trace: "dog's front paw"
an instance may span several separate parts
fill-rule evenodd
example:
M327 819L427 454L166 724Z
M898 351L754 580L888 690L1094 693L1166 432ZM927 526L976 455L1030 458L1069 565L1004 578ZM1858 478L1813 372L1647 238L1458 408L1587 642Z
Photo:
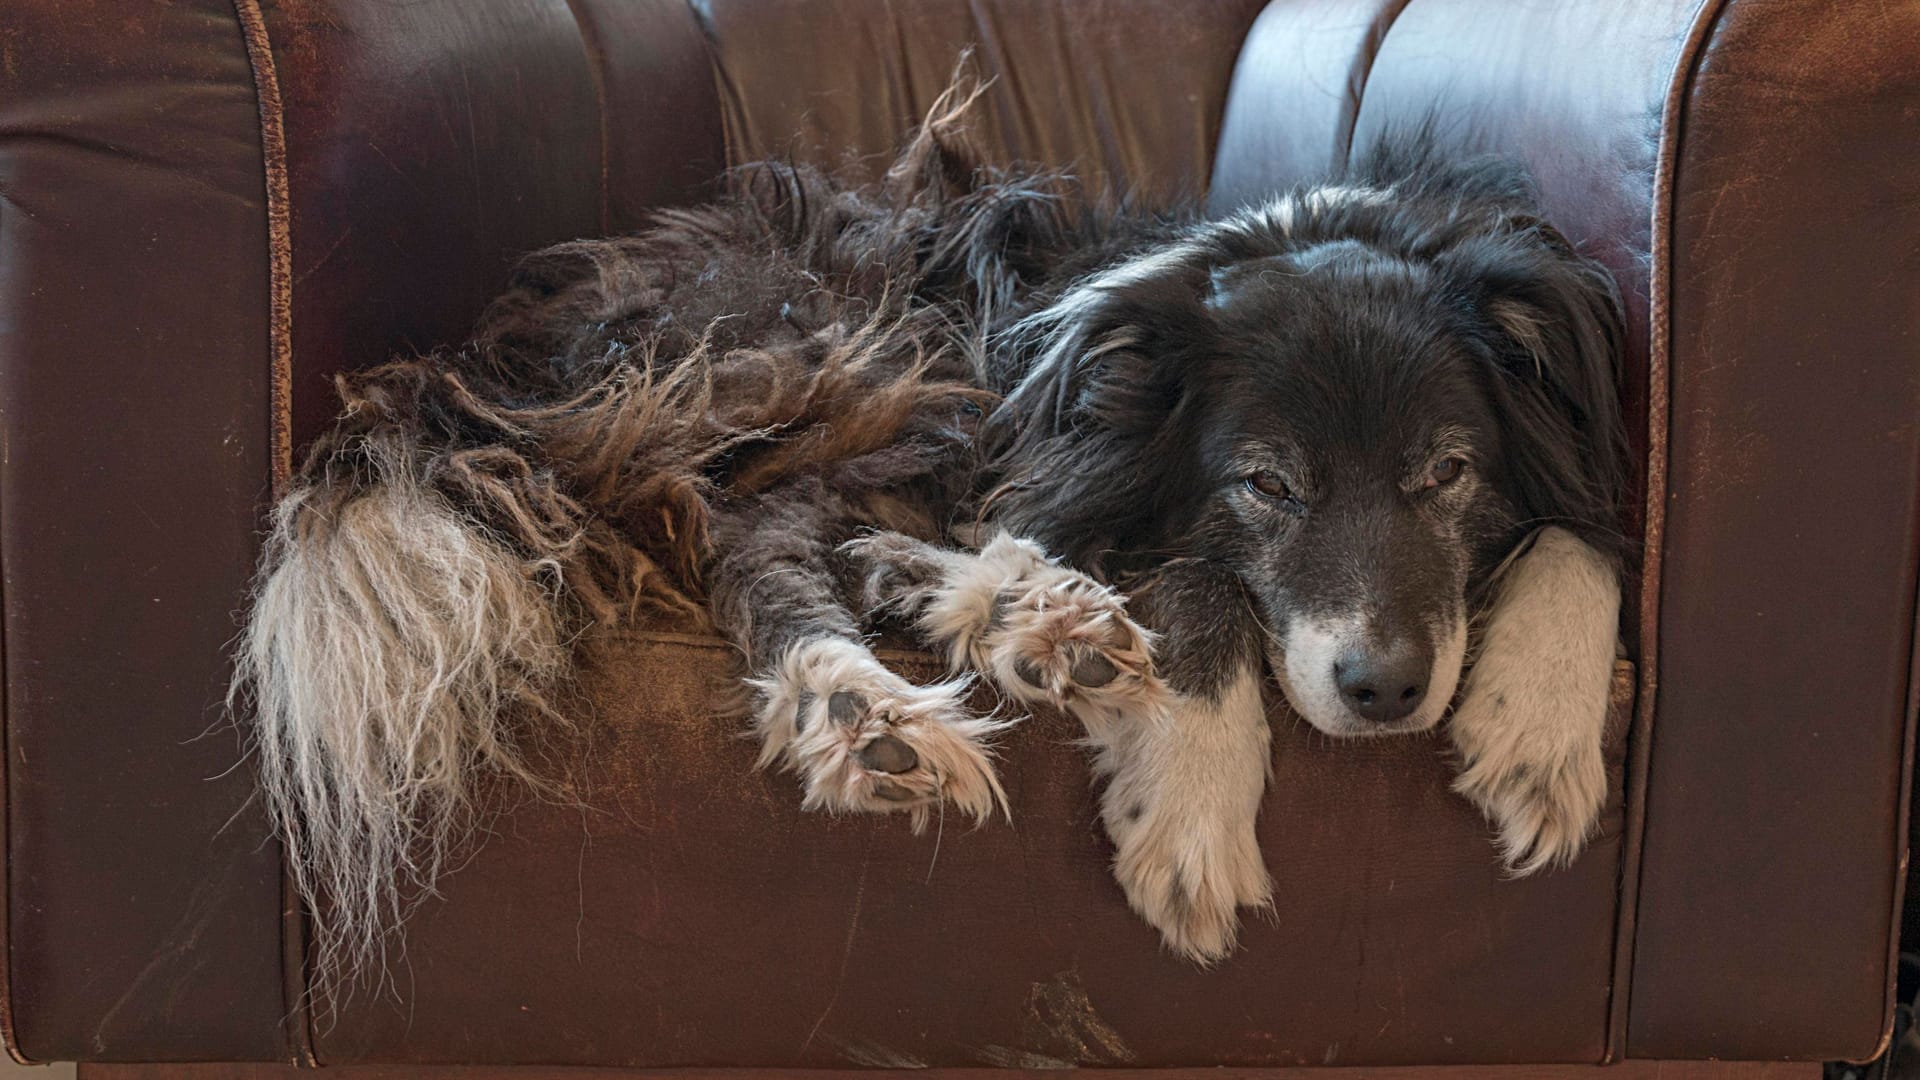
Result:
M1256 667L1248 666L1210 694L1173 696L1167 712L1129 717L1095 764L1111 776L1100 802L1103 823L1116 848L1113 870L1133 909L1158 930L1169 948L1195 963L1208 966L1232 952L1239 928L1239 908L1269 906L1272 885L1256 835L1256 822L1269 772L1270 739Z
M861 607L872 615L885 615L911 620L919 617L926 606L935 599L964 557L897 532L875 531L842 544L837 551L853 571Z
M1571 533L1552 526L1541 530L1511 566L1488 616L1479 656L1469 672L1449 729L1463 765L1454 789L1474 802L1494 825L1503 860L1516 877L1573 861L1594 830L1607 793L1603 746L1609 711L1619 603L1618 574L1610 562Z
M1197 964L1208 967L1233 951L1239 928L1239 907L1267 907L1271 901L1271 883L1251 821L1227 820L1209 815L1204 808L1182 807L1178 801L1138 794L1124 794L1109 800L1103 811L1108 831L1117 847L1113 868L1133 910L1159 931L1168 949Z
M1151 635L1127 615L1123 596L1075 570L1043 562L997 590L989 627L982 637L983 653L980 664L1015 698L1063 707L1092 705L1106 713L1142 713L1164 707L1167 690L1154 669Z
M1607 783L1599 727L1591 721L1516 715L1502 697L1487 698L1470 692L1453 717L1454 738L1464 760L1453 789L1479 807L1496 830L1496 841L1508 870L1518 877L1573 862L1594 830L1605 799Z
M834 638L802 643L790 649L770 676L751 681L762 697L755 725L763 740L760 766L779 763L802 778L804 808L830 811L909 812L916 833L924 829L934 809L944 801L981 822L1007 803L992 764L990 738L1011 722L970 716L964 708L964 680L916 687L881 665L863 646Z

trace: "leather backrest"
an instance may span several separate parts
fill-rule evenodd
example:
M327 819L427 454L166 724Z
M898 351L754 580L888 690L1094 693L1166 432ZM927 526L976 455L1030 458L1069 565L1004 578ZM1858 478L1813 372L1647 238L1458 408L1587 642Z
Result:
M1182 0L1117 0L1037 4L1015 0L919 0L907 4L862 0L825 4L794 0L698 0L723 92L730 164L785 157L872 175L947 86L963 50L973 49L972 70L993 80L975 116L973 137L991 161L1029 162L1073 170L1096 192L1123 194L1156 205L1204 197L1230 73L1246 30L1261 7L1260 0L1225 0L1197 6Z
M335 415L332 375L408 348L427 348L464 337L480 307L503 287L510 262L528 251L560 240L636 229L648 208L698 199L723 167L716 93L700 35L685 5L661 0L635 4L554 0L426 0L405 4L338 0L269 7L264 22L280 82L289 193L292 274L284 299L292 322L290 403L294 446L302 445Z

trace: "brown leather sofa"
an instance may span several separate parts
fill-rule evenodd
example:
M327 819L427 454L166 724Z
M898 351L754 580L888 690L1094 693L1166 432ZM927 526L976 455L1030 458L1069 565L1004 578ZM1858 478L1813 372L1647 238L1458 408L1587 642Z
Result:
M1920 6L1866 0L914 0L14 0L0 12L0 549L4 572L6 1045L24 1060L397 1064L367 1075L426 1076L428 1063L816 1068L1585 1064L1709 1058L1750 1062L1872 1057L1887 1032L1914 717L1916 550L1920 548ZM1517 153L1535 167L1552 215L1619 275L1634 326L1627 391L1644 468L1644 561L1617 686L1612 801L1599 839L1571 870L1505 881L1475 813L1448 792L1443 740L1329 744L1278 714L1277 775L1261 825L1278 905L1219 969L1202 973L1164 955L1109 881L1081 758L1057 717L1021 729L1004 763L1015 821L916 839L901 820L801 815L791 780L749 771L753 752L707 705L728 658L716 641L640 629L594 647L594 716L550 751L584 767L584 807L519 799L412 925L391 992L317 1001L307 992L297 911L217 703L262 509L294 454L330 417L332 372L459 336L517 254L559 239L637 228L653 208L700 199L724 165L776 154L867 167L927 106L964 45L995 75L980 134L1001 156L1070 165L1107 187L1231 208L1337 165L1373 132L1432 113L1449 145ZM90 1076L268 1075L266 1065L215 1072L95 1069Z

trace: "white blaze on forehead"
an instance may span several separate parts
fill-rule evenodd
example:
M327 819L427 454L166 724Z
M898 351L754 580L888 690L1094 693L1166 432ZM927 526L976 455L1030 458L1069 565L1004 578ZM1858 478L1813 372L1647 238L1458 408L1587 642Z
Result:
M1391 197L1391 190L1351 185L1329 185L1309 191L1305 197L1306 204L1313 212L1321 212L1344 205L1379 206L1387 204Z
M1341 206L1353 205L1375 207L1386 205L1392 198L1391 188L1376 188L1354 185L1324 185L1301 193L1276 196L1264 204L1244 210L1222 221L1217 227L1222 232L1246 234L1249 230L1267 230L1286 236L1292 233L1303 213L1309 218Z

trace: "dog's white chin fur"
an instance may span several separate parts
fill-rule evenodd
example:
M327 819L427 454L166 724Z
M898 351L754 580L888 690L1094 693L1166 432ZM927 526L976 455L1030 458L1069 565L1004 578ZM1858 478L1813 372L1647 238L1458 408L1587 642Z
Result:
M1426 695L1420 707L1408 717L1391 723L1374 723L1357 718L1345 704L1334 677L1335 659L1365 638L1368 629L1363 616L1327 618L1297 618L1290 621L1281 638L1280 648L1268 651L1271 666L1292 709L1316 729L1331 736L1349 738L1417 733L1431 730L1443 717L1462 678L1469 631L1464 617L1456 615L1447 636L1437 642Z

